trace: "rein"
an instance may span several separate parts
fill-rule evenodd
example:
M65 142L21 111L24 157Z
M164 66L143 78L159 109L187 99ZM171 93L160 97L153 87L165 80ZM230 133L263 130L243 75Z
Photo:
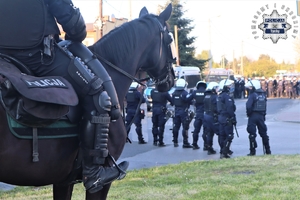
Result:
M95 52L93 52L98 59L101 60L114 69L124 75L130 79L135 81L141 85L143 86L147 86L143 83L141 82L148 79L149 78L144 79L146 78L142 79L138 79L133 76L120 68L110 62L103 57L98 54Z

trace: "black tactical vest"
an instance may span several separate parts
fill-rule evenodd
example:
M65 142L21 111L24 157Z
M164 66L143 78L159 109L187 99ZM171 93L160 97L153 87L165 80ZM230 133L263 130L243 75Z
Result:
M52 34L59 34L59 30L56 23L54 17L49 14L44 4L44 0L1 0L0 3L0 48L13 49L26 49L35 47L41 44L45 36Z
M253 111L265 112L266 110L266 100L267 102L265 94L261 92L256 92L254 93L256 97L255 102L253 107Z
M225 111L226 107L225 109L225 103L222 103L221 100L221 96L218 96L217 99L217 110L219 113L223 111Z
M184 90L176 90L173 94L174 105L177 106L181 107L185 105L185 102L182 100L181 95L183 91Z
M151 92L151 96L153 101L153 103L160 103L165 104L167 103L165 98L163 97L162 93L159 92L155 89L154 88Z
M216 111L216 107L213 103L212 105L212 99L214 95L210 94L206 94L204 100L204 110L206 114L214 114L214 112Z
M203 104L204 103L204 99L205 95L204 96L204 91L196 90L195 93L195 99L197 104Z
M137 95L135 95L136 89L132 90L129 90L126 96L127 103L128 102L135 102L136 100L135 96Z

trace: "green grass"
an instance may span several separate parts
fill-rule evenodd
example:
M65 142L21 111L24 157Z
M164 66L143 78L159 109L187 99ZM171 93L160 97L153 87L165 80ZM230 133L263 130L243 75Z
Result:
M142 199L147 200L159 199L160 200L168 199L181 200L196 200L201 199L210 200L232 200L236 199L241 200L295 200L300 199L300 155L273 155L269 156L239 157L231 159L187 162L176 165L171 165L138 170L129 171L125 179L113 182L107 199L138 200ZM37 188L31 187L17 187L13 190L4 192L0 192L0 199L23 199L27 200L40 199L52 199L52 190L50 186ZM82 184L76 184L73 199L78 200L84 199L84 189Z

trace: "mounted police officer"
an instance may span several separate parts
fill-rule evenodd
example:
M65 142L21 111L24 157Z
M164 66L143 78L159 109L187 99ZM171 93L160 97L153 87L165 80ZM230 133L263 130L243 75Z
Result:
M172 98L168 92L160 92L156 89L152 89L150 94L151 96L153 105L152 110L152 121L153 125L152 129L153 139L153 145L157 146L162 147L166 146L164 142L163 143L165 125L167 118L166 120L167 102L169 101L172 107L173 105Z
M208 155L215 154L216 154L216 152L213 148L213 139L215 132L218 136L219 134L218 111L217 110L217 103L219 84L215 82L210 82L207 87L206 89L204 101L204 127L207 133L206 138Z
M193 141L192 145L194 150L200 148L197 143L198 141L200 131L203 124L204 114L204 94L207 86L205 82L201 81L198 81L196 85L196 90L193 91L191 95L195 101L196 112L196 116L194 122ZM203 131L202 137L204 142L204 146L203 149L207 149L206 135L206 131Z
M219 142L221 146L221 154L220 158L230 158L230 154L233 154L230 150L230 146L234 137L233 128L236 124L236 116L235 114L236 108L234 100L230 95L234 90L233 86L234 82L233 81L228 79L223 79L219 84L219 88L222 90L218 97L217 102L217 109L219 114L218 119L220 125L219 126Z
M135 130L138 136L139 145L140 144L145 144L148 142L145 142L143 137L142 130L142 119L144 119L145 115L145 113L139 107L141 103L145 103L147 101L146 100L143 96L137 89L139 85L137 82L133 82L130 86L129 90L125 98L126 98L127 103L126 114L126 119L125 117L126 123L126 128L128 132L127 133L129 134L132 121L133 120L134 125L135 123L136 128Z
M82 121L81 147L83 154L83 182L86 189L92 193L99 191L107 184L120 177L120 171L117 166L107 167L102 167L108 155L107 143L108 141L108 132L110 121L117 119L120 115L119 105L114 105L116 109L113 112L110 98L106 92L101 92L101 86L105 83L99 78L102 74L95 72L91 73L87 71L84 65L76 59L76 55L70 55L70 53L58 46L60 32L58 27L57 22L61 25L66 34L65 38L70 40L71 46L78 50L83 49L90 57L84 58L97 63L95 68L103 67L100 62L93 57L91 52L81 43L86 38L86 26L83 18L78 8L75 8L71 0L24 0L20 1L10 0L2 0L0 3L0 11L1 15L6 17L0 19L0 53L13 57L25 65L38 77L47 76L62 76L70 82L78 95L85 112ZM128 166L128 162L123 162L118 166L124 171ZM79 73L85 69L86 73Z
M256 138L257 134L256 133L256 127L258 128L258 132L262 139L265 154L271 154L271 152L269 142L269 137L267 134L267 127L265 123L266 115L267 99L265 91L262 90L260 82L257 80L251 80L247 83L246 87L250 88L250 94L248 99L246 103L246 113L248 117L248 120L247 131L249 134L250 150L250 154L249 152L248 156L252 156L256 155L256 149L257 145Z
M185 89L187 85L186 81L183 79L178 79L176 82L176 88L172 95L172 99L175 107L175 115L173 119L173 139L174 147L178 147L178 138L179 130L182 124L183 147L184 148L193 148L193 147L188 141L188 136L189 124L191 120L189 119L188 110L193 99L193 98L190 94L188 97L188 93Z

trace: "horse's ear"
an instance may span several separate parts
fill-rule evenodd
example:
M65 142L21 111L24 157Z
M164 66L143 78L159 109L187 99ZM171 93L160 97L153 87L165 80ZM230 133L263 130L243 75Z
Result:
M172 4L170 3L163 12L160 13L159 18L163 20L163 21L167 21L170 17L172 12Z
M144 16L148 14L149 14L147 8L145 7L143 7L140 12L139 14L139 18Z

